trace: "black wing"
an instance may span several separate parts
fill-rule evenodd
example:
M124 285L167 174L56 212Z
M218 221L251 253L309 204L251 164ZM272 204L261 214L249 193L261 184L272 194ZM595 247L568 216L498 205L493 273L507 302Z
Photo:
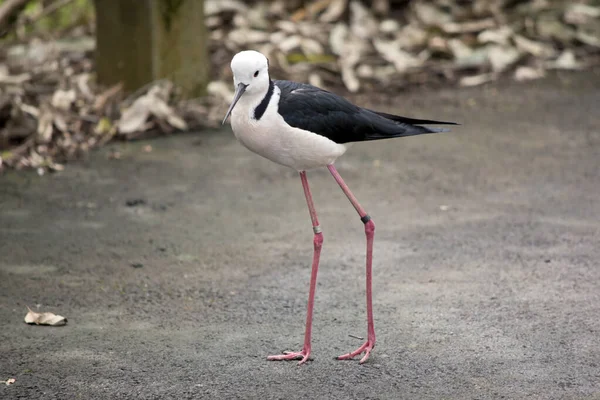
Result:
M313 86L289 81L275 81L275 85L281 89L281 95L278 111L289 125L322 135L337 143L342 143L382 139L448 131L448 129L417 126L422 123L443 124L454 124L449 122L412 119L373 111L356 106L340 96Z

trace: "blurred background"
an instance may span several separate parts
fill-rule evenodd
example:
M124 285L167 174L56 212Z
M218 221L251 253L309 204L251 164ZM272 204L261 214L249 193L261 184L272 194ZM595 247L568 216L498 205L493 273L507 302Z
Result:
M494 80L525 81L542 78L556 70L582 70L598 64L600 52L600 1L550 0L413 0L266 0L262 1L222 0L187 1L173 0L81 0L4 0L0 1L0 168L35 168L40 173L64 169L63 162L114 139L126 140L217 125L232 94L230 59L237 51L254 48L270 57L272 77L310 83L346 95L394 96L403 91L429 87L483 85Z

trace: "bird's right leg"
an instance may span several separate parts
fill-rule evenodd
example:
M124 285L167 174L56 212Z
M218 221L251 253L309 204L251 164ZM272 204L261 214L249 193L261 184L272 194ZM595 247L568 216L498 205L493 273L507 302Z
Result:
M304 344L302 350L298 352L287 352L281 355L268 356L267 360L285 360L300 359L299 365L307 361L311 352L311 342L312 322L313 310L316 287L317 275L319 264L320 256L323 240L323 235L318 220L316 211L313 202L305 171L301 171L300 175L312 223L314 235L314 241L313 239L314 248L308 301Z

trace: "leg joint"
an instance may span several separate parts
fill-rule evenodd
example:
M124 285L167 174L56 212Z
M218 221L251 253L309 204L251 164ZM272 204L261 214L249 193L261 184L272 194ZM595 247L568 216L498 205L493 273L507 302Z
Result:
M371 219L370 219L366 222L365 223L365 233L368 235L373 235L373 234L375 230L375 225L373 220Z
M322 247L323 241L323 234L320 230L317 234L317 232L315 232L313 240L314 245L315 249L319 249Z

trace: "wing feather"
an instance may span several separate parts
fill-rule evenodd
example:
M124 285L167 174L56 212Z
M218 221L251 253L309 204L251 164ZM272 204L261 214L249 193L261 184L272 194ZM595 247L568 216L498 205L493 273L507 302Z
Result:
M446 129L417 126L421 123L454 124L442 122L412 119L373 111L356 106L343 97L311 85L287 81L275 81L275 85L281 89L278 111L288 125L301 129L307 130L326 137L337 143L342 143L381 139L447 131Z

